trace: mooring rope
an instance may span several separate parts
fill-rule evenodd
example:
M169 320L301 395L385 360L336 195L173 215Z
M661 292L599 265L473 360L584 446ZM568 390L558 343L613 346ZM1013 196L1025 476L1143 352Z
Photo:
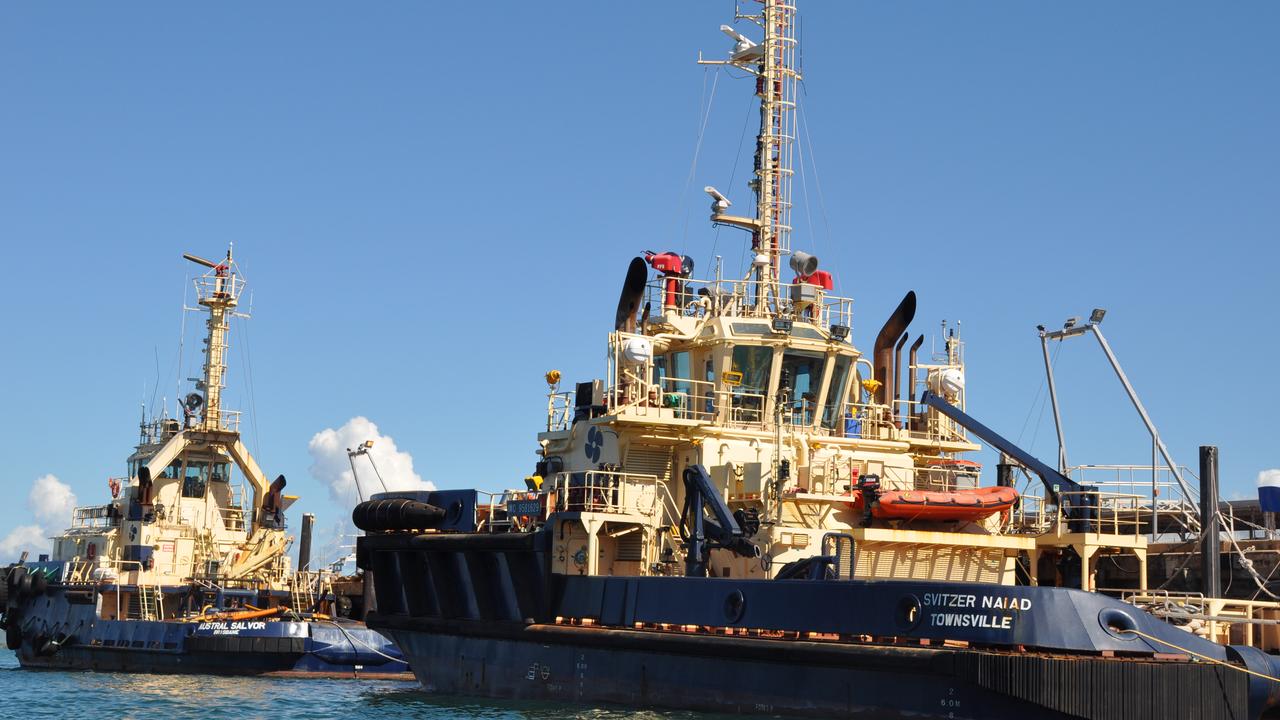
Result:
M389 660L402 663L408 665L408 661L388 655L380 651L376 648L353 636L344 628L338 623L333 621L322 621L330 624L339 629L352 645L353 650L357 642L369 650L378 655Z
M1224 666L1228 668L1258 677L1280 683L1280 678L1265 674L1232 664L1228 662L1207 656L1135 629L1116 629L1116 632L1122 633L1133 634L1148 640L1153 641L1180 651L1188 655L1204 661Z

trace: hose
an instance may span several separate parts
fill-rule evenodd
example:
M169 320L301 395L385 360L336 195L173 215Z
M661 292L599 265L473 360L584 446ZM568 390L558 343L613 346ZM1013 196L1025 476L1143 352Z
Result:
M388 655L359 639L354 637L349 633L337 622L325 620L319 622L326 622L339 629L348 640L354 650L359 651L354 647L357 642L377 655L389 660L407 665L409 664L406 660Z

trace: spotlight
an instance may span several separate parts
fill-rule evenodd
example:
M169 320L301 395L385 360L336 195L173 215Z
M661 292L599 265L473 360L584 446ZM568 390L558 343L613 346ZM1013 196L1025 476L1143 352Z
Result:
M1102 322L1107 312L1104 308L1094 308L1091 314L1089 322L1092 324L1098 324Z
M842 341L846 340L850 332L850 327L844 325L834 324L830 326L830 333L831 339L838 341Z

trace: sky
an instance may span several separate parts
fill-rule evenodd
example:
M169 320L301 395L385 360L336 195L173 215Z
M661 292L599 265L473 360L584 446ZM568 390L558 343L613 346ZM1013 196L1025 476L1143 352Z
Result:
M390 474L410 484L496 489L517 486L533 466L536 430L545 422L545 370L559 368L569 383L604 375L606 338L628 259L646 249L688 252L706 270L721 255L728 275L740 269L746 236L708 225L705 184L749 208L752 82L694 62L724 56L731 43L717 28L733 19L730 0L609 4L583 0L552 3L5 3L0 10L0 432L10 449L1 470L0 553L4 559L63 525L66 507L107 501L107 477L123 475L142 409L172 405L181 379L199 374L198 315L181 312L193 269L180 254L222 255L230 242L251 288L251 318L234 329L226 404L249 412L245 436L268 475L285 474L302 511L332 529L350 512L345 448L368 435ZM865 349L906 290L921 296L913 331L936 337L940 321L960 322L967 353L969 412L1052 463L1057 454L1036 328L1106 307L1105 332L1177 462L1195 468L1199 444L1219 445L1224 495L1248 498L1260 473L1280 466L1274 427L1278 237L1280 233L1280 5L1273 2L808 2L801 2L802 127L793 247L815 253L855 304L854 342ZM1054 350L1070 463L1150 463L1151 442L1094 342L1081 337Z

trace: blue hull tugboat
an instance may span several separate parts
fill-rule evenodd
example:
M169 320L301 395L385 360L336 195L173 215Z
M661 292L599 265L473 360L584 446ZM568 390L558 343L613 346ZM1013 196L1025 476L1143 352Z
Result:
M872 718L1069 718L1155 720L1260 717L1280 701L1280 662L1255 646L1225 643L1162 621L1136 606L1096 591L1097 563L1108 556L1146 562L1141 498L1079 483L1037 460L967 414L962 340L945 326L933 358L921 357L922 335L906 351L916 298L909 293L879 332L869 357L852 344L852 300L833 295L834 279L812 255L789 248L791 160L796 134L796 16L790 0L762 0L760 14L736 18L764 32L759 42L724 26L737 45L723 63L754 77L761 118L751 185L757 204L749 216L731 215L729 198L709 186L713 223L747 231L751 260L743 275L694 280L692 259L673 252L650 253L631 261L609 338L606 376L562 393L557 371L548 372L549 406L535 468L522 488L488 499L473 491L383 494L357 506L358 563L374 576L377 608L366 621L393 638L429 691L495 697L771 714ZM994 485L981 486L981 469L964 455L979 450L981 440L1002 452ZM784 258L796 277L783 281Z
M141 423L141 441L128 460L128 477L109 479L110 503L74 509L73 526L55 538L52 555L4 567L0 583L0 604L7 644L24 667L163 673L282 674L306 676L410 678L403 656L384 636L345 616L350 600L334 592L327 572L295 572L291 567L284 513L297 497L284 495L285 476L269 481L240 438L238 414L222 408L230 321L245 285L229 251L221 263L185 256L208 270L194 281L199 305L208 314L203 377L181 403L182 420L165 417ZM310 546L305 521L303 547Z

